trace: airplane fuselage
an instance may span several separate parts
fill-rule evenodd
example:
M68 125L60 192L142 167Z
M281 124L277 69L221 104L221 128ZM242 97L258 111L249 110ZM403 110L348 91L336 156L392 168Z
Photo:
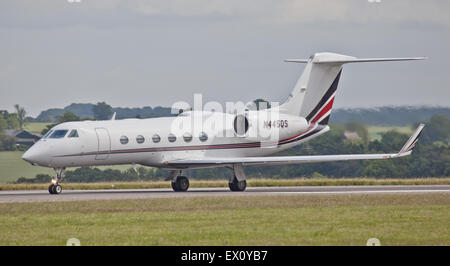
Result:
M233 122L236 116L231 114L202 112L189 112L176 117L169 117L142 119L132 119L97 121L66 122L53 127L50 133L35 144L26 153L23 158L38 165L55 168L128 164L137 164L165 168L174 168L164 163L170 160L215 157L228 157L261 156L272 154L289 148L318 135L328 130L328 126L324 127L309 124L304 118L287 115L282 115L276 119L271 119L267 116L261 115L261 111L247 112L249 128L244 136L237 136ZM311 129L315 126L316 132L306 139L296 139L294 138ZM57 131L65 135L54 137ZM70 135L76 130L76 138Z

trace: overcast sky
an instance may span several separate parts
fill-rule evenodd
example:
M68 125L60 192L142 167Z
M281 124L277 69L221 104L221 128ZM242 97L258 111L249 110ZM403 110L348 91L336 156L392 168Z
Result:
M249 101L259 98L281 102L285 100L303 70L304 64L283 63L284 58L306 58L315 52L335 52L360 57L393 57L428 56L426 61L353 64L345 65L335 102L336 107L367 107L391 105L431 105L450 106L450 0L383 0L379 3L372 3L367 0L332 1L328 0L297 1L293 0L140 0L82 0L78 3L65 0L0 0L0 109L13 110L13 105L19 103L34 117L46 108L63 107L74 102L79 103L105 101L113 106L131 107L154 106L171 106L174 102L182 100L192 102L194 93L202 93L204 100L235 101Z

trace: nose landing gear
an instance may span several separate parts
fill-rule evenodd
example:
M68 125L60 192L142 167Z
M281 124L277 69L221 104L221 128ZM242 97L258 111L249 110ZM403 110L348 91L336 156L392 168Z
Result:
M59 194L62 192L62 188L59 184L62 180L64 174L65 168L55 168L55 177L56 178L52 179L52 183L48 188L49 193L52 194Z
M57 185L51 184L48 189L49 193L52 194L59 194L62 192L62 188L61 185Z

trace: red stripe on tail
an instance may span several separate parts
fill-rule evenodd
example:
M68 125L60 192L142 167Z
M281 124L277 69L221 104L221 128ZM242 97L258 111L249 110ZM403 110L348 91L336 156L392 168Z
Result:
M331 110L334 100L335 97L333 95L333 97L326 105L316 116L311 122L314 123L319 120L321 120L319 119L329 111Z

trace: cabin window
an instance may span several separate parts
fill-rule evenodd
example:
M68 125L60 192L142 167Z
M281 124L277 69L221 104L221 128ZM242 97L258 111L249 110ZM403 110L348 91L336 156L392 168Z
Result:
M176 140L176 136L175 135L171 133L171 134L168 135L168 138L169 142L175 142Z
M78 133L76 129L72 130L68 136L70 138L78 138L79 137Z
M161 139L159 135L158 134L154 134L156 135L153 135L152 140L155 144L156 143L160 142Z
M192 140L192 135L190 133L186 132L183 136L184 141L187 142L191 142Z
M144 143L145 139L142 135L138 135L136 138L136 142L140 144Z
M200 141L204 142L205 141L209 138L208 137L206 133L205 132L201 132L199 136Z
M53 134L53 130L49 130L42 138L44 139L48 137L52 132Z
M120 139L120 143L124 145L128 143L129 140L127 136L121 136Z
M55 130L50 136L49 138L62 138L67 134L68 130Z

